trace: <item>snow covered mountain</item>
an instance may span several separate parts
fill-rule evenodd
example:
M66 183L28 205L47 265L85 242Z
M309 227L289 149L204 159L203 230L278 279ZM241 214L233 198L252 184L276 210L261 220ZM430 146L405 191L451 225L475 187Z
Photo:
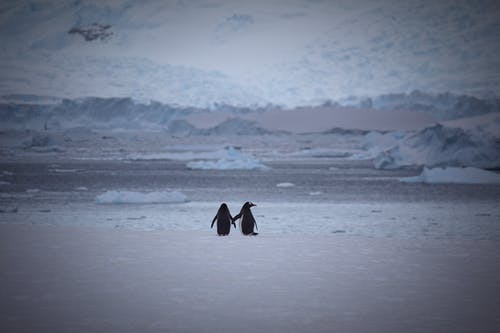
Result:
M93 1L24 0L3 2L0 6L0 94L28 94L74 98L89 96L108 97L130 97L142 101L156 100L166 103L210 108L215 102L243 106L272 103L290 106L316 104L352 95L369 96L420 89L431 92L451 92L477 95L486 92L500 94L500 42L500 8L495 1L445 1L433 2L425 0L397 1L338 1L314 2L301 0L236 2L135 0Z

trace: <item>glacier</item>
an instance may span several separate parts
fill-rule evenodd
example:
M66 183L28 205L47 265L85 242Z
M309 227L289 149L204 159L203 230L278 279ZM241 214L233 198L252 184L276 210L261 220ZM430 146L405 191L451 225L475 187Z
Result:
M286 6L280 3L239 4L221 3L216 6L208 0L190 3L120 0L111 2L83 1L23 1L4 3L0 16L0 37L4 46L0 55L2 74L0 78L0 95L15 94L54 96L59 98L104 97L130 97L143 101L153 100L186 106L209 107L217 103L245 106L270 103L288 106L314 105L351 96L373 97L381 94L404 93L417 89L479 96L488 92L498 94L498 63L498 7L486 2L437 2L430 4L423 0L413 0L396 5L391 1L356 4L340 2L306 2L299 0ZM372 100L374 107L383 107L386 99ZM409 105L405 100L400 105Z

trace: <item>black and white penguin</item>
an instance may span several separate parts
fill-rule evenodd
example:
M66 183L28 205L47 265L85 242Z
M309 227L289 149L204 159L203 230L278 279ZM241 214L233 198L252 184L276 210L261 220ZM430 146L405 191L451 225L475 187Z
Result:
M251 207L256 206L256 205L251 202L246 202L242 207L240 213L233 218L233 222L241 218L240 223L240 229L243 235L258 235L258 233L254 232L254 225L257 230L258 230L258 228L254 217L250 209Z
M222 203L218 210L218 211L212 222L211 227L212 229L216 219L217 221L217 234L220 236L224 236L229 235L231 223L233 224L236 229L236 226L231 215L228 207L226 203Z

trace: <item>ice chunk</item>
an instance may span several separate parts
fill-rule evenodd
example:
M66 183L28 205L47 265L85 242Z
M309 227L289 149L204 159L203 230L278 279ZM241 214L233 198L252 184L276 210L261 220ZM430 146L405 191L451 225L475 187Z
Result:
M401 178L400 181L407 183L452 183L475 184L485 183L486 184L500 184L500 174L472 167L461 168L457 167L437 168L430 169L425 167L419 176Z
M186 195L182 193L177 191L167 192L151 192L147 193L127 191L108 191L96 197L96 203L101 204L137 204L160 203L182 203L187 201Z
M288 182L284 182L276 184L276 187L284 188L293 187L295 186L295 184Z

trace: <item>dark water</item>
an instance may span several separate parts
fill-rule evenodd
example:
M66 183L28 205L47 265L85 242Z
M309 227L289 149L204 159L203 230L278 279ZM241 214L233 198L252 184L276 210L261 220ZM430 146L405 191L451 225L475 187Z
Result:
M497 202L500 198L500 186L483 184L477 185L449 184L408 184L399 182L399 178L418 174L419 170L376 170L368 162L348 161L341 161L333 159L322 159L317 161L292 161L266 162L271 170L192 170L185 167L185 162L171 161L111 161L0 163L0 172L7 171L0 180L10 183L1 185L0 190L2 194L15 193L24 193L31 188L46 192L46 196L36 196L40 200L60 200L57 193L64 192L69 196L65 200L86 201L93 201L96 195L107 190L152 191L176 190L184 192L191 201L213 201L242 200L285 202L357 203L388 202L449 202L459 204L465 202ZM290 181L296 186L280 189L276 184ZM87 191L77 191L75 195L71 194L77 187L87 187ZM7 196L3 196L3 204L14 204Z

